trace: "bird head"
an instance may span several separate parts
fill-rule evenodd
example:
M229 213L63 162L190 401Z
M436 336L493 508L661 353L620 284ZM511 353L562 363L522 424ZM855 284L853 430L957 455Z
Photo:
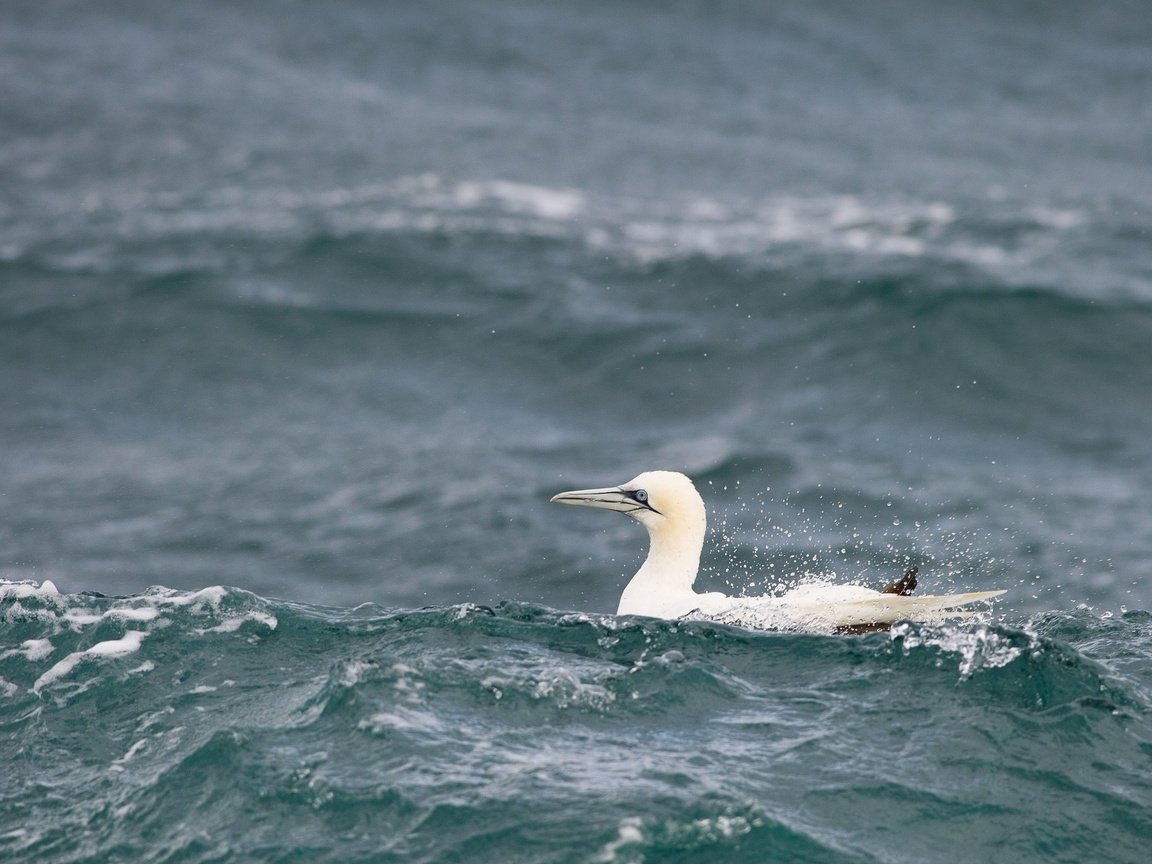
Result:
M622 512L645 526L654 537L669 530L698 532L702 536L706 521L704 504L692 481L681 473L669 471L648 471L619 486L563 492L550 498L552 502L594 507Z

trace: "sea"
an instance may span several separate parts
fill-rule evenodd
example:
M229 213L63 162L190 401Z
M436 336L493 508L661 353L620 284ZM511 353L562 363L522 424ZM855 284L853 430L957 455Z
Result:
M299 862L829 862L1149 862L1152 850L1152 8L1145 2L750 0L363 0L161 3L138 0L6 0L0 10L0 860L8 864ZM646 553L644 529L617 514L548 504L558 491L618 484L649 468L687 472L706 501L710 523L697 589L758 596L816 578L880 587L916 565L923 594L1007 589L975 618L851 636L613 615L621 590Z

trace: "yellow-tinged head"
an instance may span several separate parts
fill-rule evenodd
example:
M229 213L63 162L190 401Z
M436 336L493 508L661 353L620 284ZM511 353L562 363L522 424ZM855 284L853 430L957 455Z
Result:
M703 501L691 480L683 474L670 471L648 471L619 486L563 492L553 497L552 502L594 507L622 512L644 525L653 536L669 534L697 538L702 542L706 524L706 513Z

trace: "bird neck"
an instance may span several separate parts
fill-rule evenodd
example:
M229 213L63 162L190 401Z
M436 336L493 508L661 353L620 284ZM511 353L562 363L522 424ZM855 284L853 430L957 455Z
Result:
M680 521L669 521L658 526L649 526L650 548L645 562L632 578L623 592L617 614L640 614L661 617L676 617L690 610L696 595L692 587L697 575L706 526L702 511L697 518Z

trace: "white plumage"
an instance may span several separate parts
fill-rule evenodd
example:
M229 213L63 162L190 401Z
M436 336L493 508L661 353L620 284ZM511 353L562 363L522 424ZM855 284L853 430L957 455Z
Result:
M551 498L555 502L595 507L623 512L648 528L651 548L644 563L625 588L616 614L632 614L671 619L696 616L757 628L826 630L887 625L900 620L931 621L974 614L958 607L1004 594L1003 590L919 597L880 592L861 586L813 582L802 584L784 594L755 597L732 597L718 592L698 593L693 590L706 530L706 509L690 478L676 472L651 470L620 486L564 492Z

